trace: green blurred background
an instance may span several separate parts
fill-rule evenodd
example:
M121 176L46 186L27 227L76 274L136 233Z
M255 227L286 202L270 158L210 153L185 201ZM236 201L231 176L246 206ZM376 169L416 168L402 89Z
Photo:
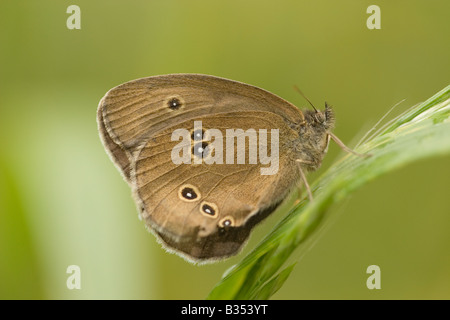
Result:
M139 220L130 190L106 155L97 133L96 110L99 100L112 87L132 79L159 74L190 72L226 77L262 87L287 99L300 107L308 106L292 86L297 84L317 106L326 101L334 106L337 117L336 134L351 146L392 106L404 98L394 115L429 97L449 84L449 1L332 1L190 0L148 1L35 1L1 0L0 8L0 299L203 299L225 271L254 246L285 213L277 212L256 229L244 252L228 261L206 266L195 266L163 250ZM450 299L450 206L448 196L450 181L449 156L413 164L376 180L360 189L347 201L331 213L321 231L299 251L295 258L300 260L287 282L273 299ZM67 8L71 3L81 7L81 31L66 28ZM375 3L381 7L381 30L368 30L366 7ZM368 290L366 268L373 263L381 267L381 290ZM81 290L68 290L66 268L74 264L81 267ZM339 147L332 145L321 170L309 176L311 182L341 155Z

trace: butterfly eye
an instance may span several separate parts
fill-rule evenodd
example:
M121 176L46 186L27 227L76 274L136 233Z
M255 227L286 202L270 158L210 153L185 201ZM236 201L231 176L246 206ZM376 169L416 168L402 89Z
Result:
M194 201L200 198L200 194L197 188L193 186L189 185L185 185L181 187L179 191L179 196L182 200L187 201Z
M167 103L168 107L172 110L178 110L183 104L180 99L176 98L170 98Z
M198 143L192 147L192 152L196 157L200 158L204 158L209 155L209 150L208 143L206 142L200 142L202 143Z
M317 122L321 124L325 122L325 117L324 113L320 112L316 112L314 116L314 117L316 121Z

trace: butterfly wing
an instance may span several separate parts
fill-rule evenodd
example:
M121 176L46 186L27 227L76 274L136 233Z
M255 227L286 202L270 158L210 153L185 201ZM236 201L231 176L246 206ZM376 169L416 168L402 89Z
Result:
M99 129L106 148L127 181L132 186L137 204L145 221L166 245L190 259L199 260L217 259L235 254L242 246L254 225L275 209L298 178L298 174L289 153L291 143L297 134L293 128L303 120L303 115L297 108L284 100L264 90L234 81L203 75L186 75L180 74L145 78L126 83L109 91L101 101L98 112ZM249 151L259 147L258 141L247 138L245 148L246 162L238 164L237 149L233 156L233 163L225 163L229 147L226 130L232 128L238 128L246 132L250 129L266 129L268 133L267 140L270 145L272 128L279 130L279 142L278 173L270 175L261 175L261 168L268 167L259 162L250 164ZM198 143L210 144L211 155L220 142L224 151L222 164L207 164L204 159L198 164L175 164L172 159L172 151L181 141L172 141L172 134L177 129L184 129L191 133L194 129L194 121L202 121L203 130L218 129L223 133L222 137L215 137L214 143L190 139L188 150L193 150ZM192 163L196 155L193 151Z

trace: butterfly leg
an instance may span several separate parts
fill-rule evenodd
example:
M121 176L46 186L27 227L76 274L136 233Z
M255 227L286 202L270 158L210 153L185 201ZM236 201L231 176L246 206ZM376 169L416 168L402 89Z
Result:
M313 198L311 189L307 181L306 176L301 166L301 163L305 163L306 162L299 159L297 160L296 160L298 164L299 172L301 177L301 181L303 182L308 194L309 200L312 201L313 201Z
M328 136L331 137L332 140L337 143L340 148L349 153L351 153L357 156L365 158L365 157L369 157L372 155L368 154L361 154L351 149L344 144L339 138L329 131L327 131Z

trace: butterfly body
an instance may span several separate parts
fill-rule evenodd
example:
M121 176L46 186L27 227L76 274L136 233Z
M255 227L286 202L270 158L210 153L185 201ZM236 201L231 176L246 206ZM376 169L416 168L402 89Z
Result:
M292 189L298 186L304 171L317 170L326 152L334 122L333 111L327 106L323 112L308 111L304 112L285 100L265 90L239 82L211 76L195 74L173 74L133 80L112 89L100 101L97 117L101 139L108 153L131 188L141 217L149 228L168 249L176 252L191 261L210 261L228 257L237 253L246 241L253 227L275 210ZM173 161L174 150L179 146L189 146L184 150L192 150L189 163L177 163ZM273 154L273 173L262 174L269 164L262 162L261 149ZM189 133L187 141L183 144L173 138L176 130L185 130ZM228 143L237 141L244 134L245 145L240 149ZM218 157L219 146L223 146L222 158ZM207 163L214 157L222 161ZM239 160L240 150L245 156ZM237 135L229 140L231 132ZM201 123L201 129L196 128L197 123ZM252 153L260 151L254 158Z

